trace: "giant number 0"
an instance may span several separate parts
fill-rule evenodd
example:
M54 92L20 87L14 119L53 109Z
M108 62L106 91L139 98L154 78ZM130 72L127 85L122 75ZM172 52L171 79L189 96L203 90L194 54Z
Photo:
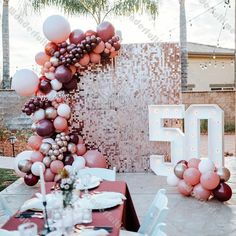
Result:
M223 154L224 148L223 136L224 132L223 128L224 120L224 112L218 105L212 104L202 105L192 105L185 111L185 105L153 105L149 106L149 133L150 141L166 141L171 142L171 163L164 162L163 156L152 155L150 161L150 166L153 171L159 175L168 175L169 172L178 161L183 160L188 160L192 158L200 158L200 119L208 119L208 156L215 164L218 168L224 166L224 158ZM165 128L163 120L166 119L184 119L185 133L184 133L178 128Z

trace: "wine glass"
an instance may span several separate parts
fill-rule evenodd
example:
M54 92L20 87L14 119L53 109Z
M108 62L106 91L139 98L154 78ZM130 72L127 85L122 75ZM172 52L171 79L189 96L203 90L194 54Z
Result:
M91 179L91 175L87 173L88 174L83 174L81 177L81 183L84 188L84 196L87 196L85 197L89 196L88 187L90 183Z

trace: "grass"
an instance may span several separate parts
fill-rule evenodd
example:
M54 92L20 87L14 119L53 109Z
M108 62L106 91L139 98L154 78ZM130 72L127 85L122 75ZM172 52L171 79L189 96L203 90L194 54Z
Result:
M1 191L7 187L19 178L20 177L17 177L14 171L15 170L0 169L0 191Z

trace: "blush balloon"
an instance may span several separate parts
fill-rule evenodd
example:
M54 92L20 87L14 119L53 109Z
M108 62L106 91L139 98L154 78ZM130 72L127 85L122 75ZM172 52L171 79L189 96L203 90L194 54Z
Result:
M188 163L188 167L190 168L194 168L198 169L199 164L201 160L196 158L193 158L189 160Z
M41 66L43 66L46 62L50 60L50 56L49 56L44 52L40 52L36 54L35 59L36 63Z
M90 53L89 57L90 55L90 61L95 64L99 64L101 60L101 56L99 54L95 53Z
M39 150L40 147L42 143L42 138L39 136L33 135L35 136L31 136L28 140L28 146L34 150Z
M227 201L232 197L232 191L231 187L227 184L222 182L222 183L219 184L212 192L215 198L220 201L222 202Z
M56 130L61 131L63 131L67 129L68 128L68 124L66 119L62 117L58 116L54 121L53 123Z
M80 58L79 64L82 66L87 66L89 63L90 62L90 58L88 54L85 54L83 58L81 60Z
M44 173L44 177L46 182L53 182L54 180L55 174L49 169L51 168L47 168Z
M36 162L42 162L44 158L44 157L41 152L37 151L34 151L31 155L31 160L33 163Z
M52 122L46 119L39 121L37 125L36 131L39 136L44 137L49 137L53 135L55 131L55 129Z
M220 183L220 179L218 175L217 174L217 173L210 171L208 172L207 172L201 175L200 182L203 187L208 190L212 190L216 188L219 184Z
M86 166L90 167L91 168L106 168L107 166L105 157L97 150L90 150L88 151L83 155L86 161Z
M84 37L86 37L84 32L82 30L78 29L74 30L73 30L70 35L69 38L70 43L77 44L82 43L80 42L86 38Z
M24 177L24 180L25 184L29 186L33 186L37 184L39 179L39 178L31 173L28 173L30 174L26 174Z
M189 196L192 192L193 187L185 182L185 181L181 179L178 184L177 186L178 190L181 194L185 196Z
M201 184L196 184L198 185L194 186L192 195L197 199L199 200L206 201L208 200L211 195L211 191L207 190L208 189L203 188Z
M59 82L64 83L68 83L72 78L72 74L71 70L63 65L62 65L58 67L57 68L55 71L55 77Z
M86 148L85 144L78 144L77 147L77 152L76 152L78 156L83 156L86 152Z
M96 47L93 51L98 54L99 54L103 52L105 48L105 44L102 40Z
M102 22L102 23L98 25L97 30L97 36L101 38L102 40L106 42L110 39L115 35L115 30L114 26L109 22L106 21Z
M185 171L183 175L183 178L185 181L187 183L194 186L195 185L199 183L200 181L201 174L198 169L194 168L189 168L186 170Z
M51 161L50 168L52 172L52 173L56 174L60 173L58 172L61 171L64 167L64 166L63 162L59 160L56 160L52 162Z
M111 52L109 56L110 58L114 58L118 55L118 51L114 51L112 52Z

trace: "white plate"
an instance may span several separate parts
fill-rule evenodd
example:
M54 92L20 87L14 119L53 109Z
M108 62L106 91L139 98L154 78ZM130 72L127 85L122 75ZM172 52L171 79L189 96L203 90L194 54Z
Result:
M92 189L98 187L100 185L100 181L96 181L91 183L87 186L87 189ZM76 189L81 190L85 190L84 184L83 186L81 183L77 183L76 188Z

